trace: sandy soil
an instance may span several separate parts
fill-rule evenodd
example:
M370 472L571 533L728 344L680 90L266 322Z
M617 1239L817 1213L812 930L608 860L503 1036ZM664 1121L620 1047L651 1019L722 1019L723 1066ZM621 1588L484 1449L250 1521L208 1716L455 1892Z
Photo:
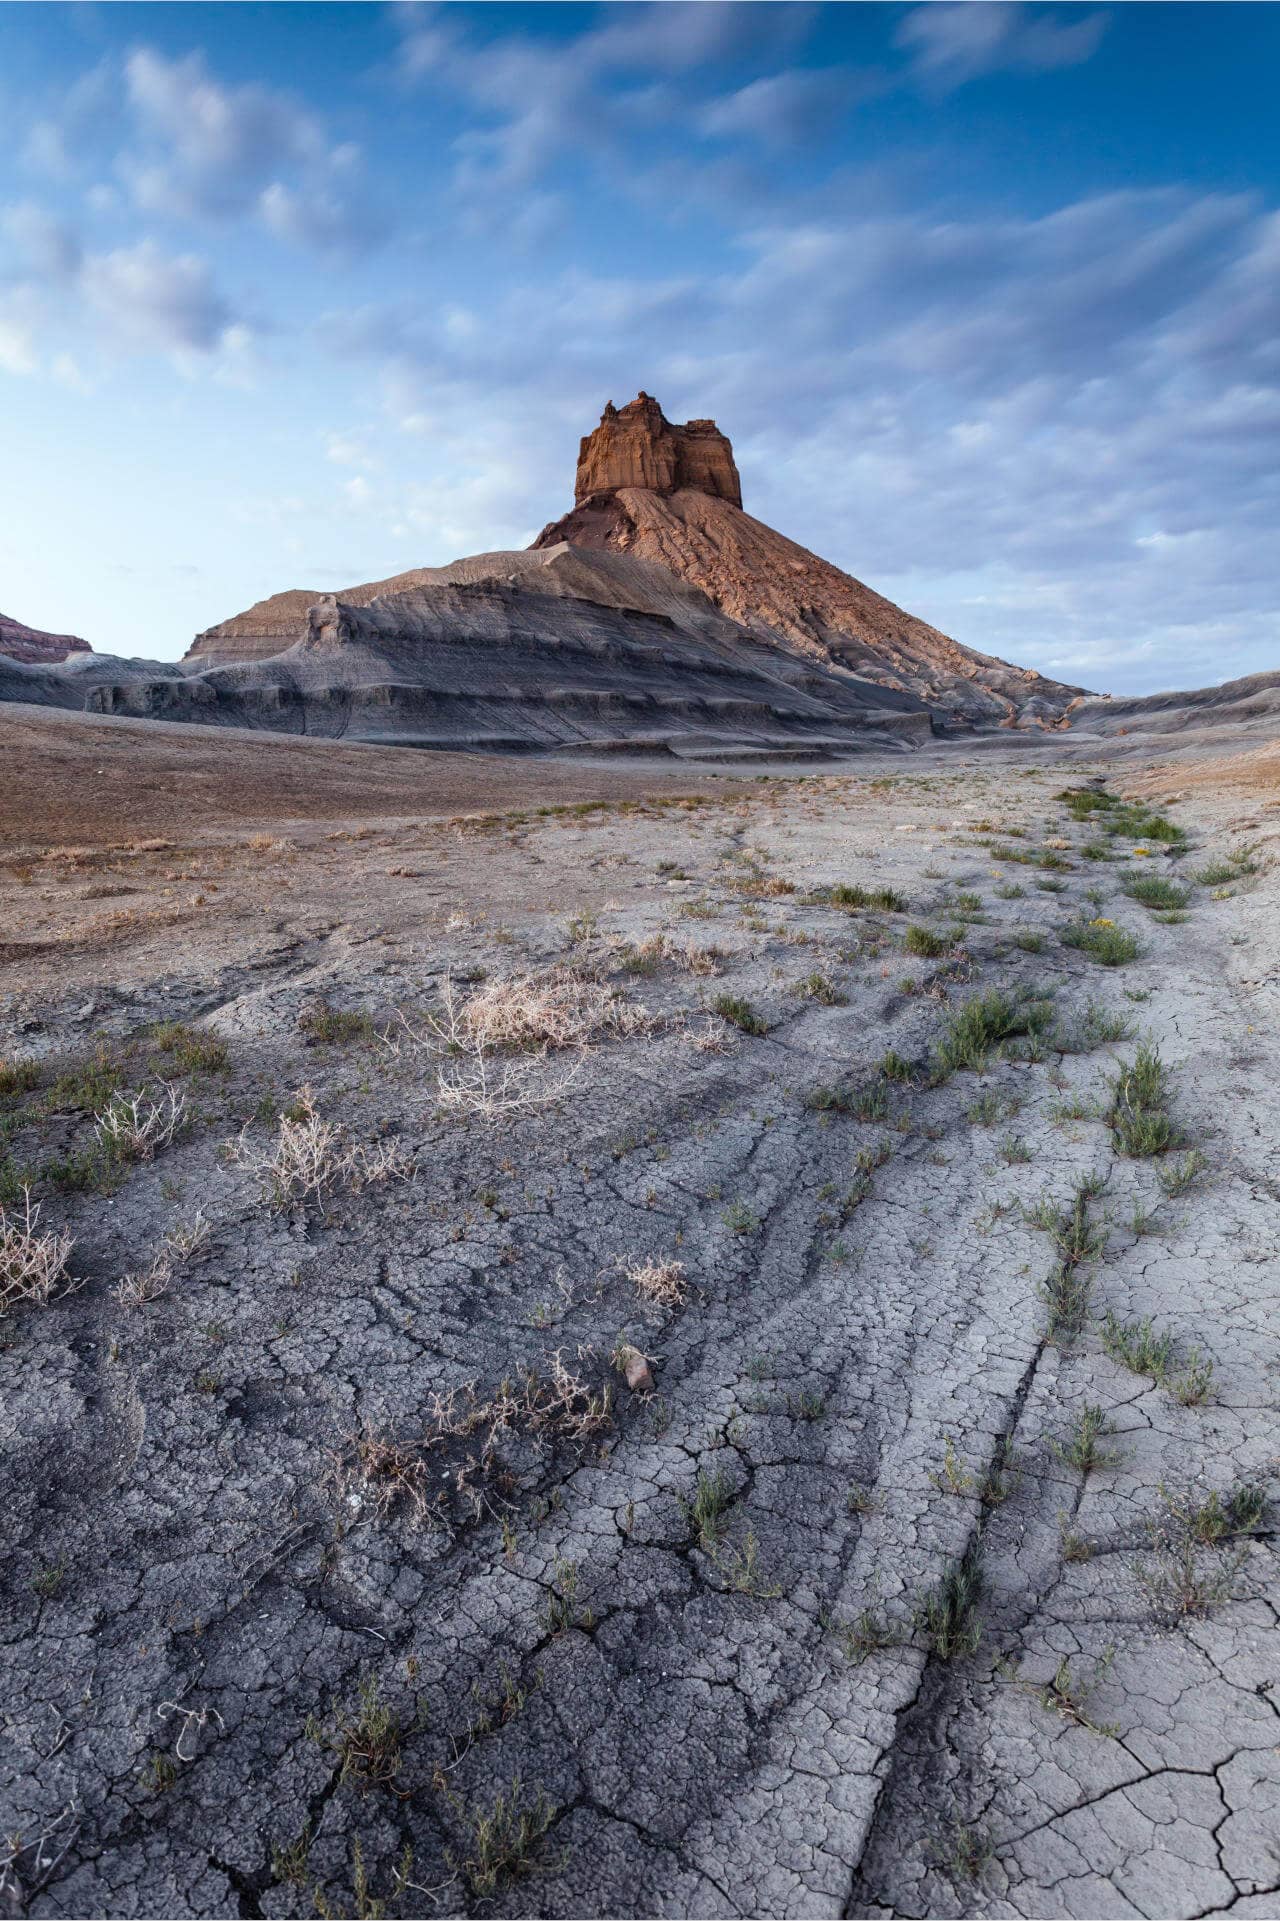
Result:
M1094 774L1078 761L950 750L844 773L760 782L603 770L449 760L272 740L249 779L228 736L147 741L149 793L132 805L125 747L96 823L53 722L9 743L29 784L1 873L1 1153L10 1211L29 1180L47 1229L71 1234L74 1291L0 1319L6 1566L0 1888L30 1915L516 1914L821 1915L1275 1915L1280 1887L1275 1516L1278 1072L1274 758L1122 764L1112 788L1159 802L1188 842L1104 835L1055 796ZM1113 1087L1144 1042L1160 1050L1175 1141L1136 1156L1111 1121ZM94 1120L141 1089L143 1120L174 1089L176 1132L112 1157ZM474 1048L479 1015L516 1007L567 1046ZM313 1192L274 1190L266 1162L301 1139L322 1166ZM1062 937L1101 920L1135 937L1136 955L1106 967ZM996 993L1012 1033L966 1054L956 1022ZM164 785L195 765L220 797L163 817ZM1167 922L1124 890L1154 874L1189 893Z
M682 791L711 791L719 775L674 764L493 758L370 746L229 729L104 717L14 703L0 708L5 777L0 786L0 848L15 853L78 842L100 845L152 836L205 840L245 826L305 826L308 822L391 820L635 796L677 783Z

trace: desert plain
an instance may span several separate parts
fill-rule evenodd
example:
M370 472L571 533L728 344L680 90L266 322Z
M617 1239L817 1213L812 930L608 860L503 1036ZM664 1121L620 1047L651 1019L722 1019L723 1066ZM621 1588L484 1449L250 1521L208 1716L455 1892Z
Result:
M0 1402L5 1550L0 1892L17 1915L1275 1916L1280 1898L1276 1262L1278 753L1246 743L995 737L783 769L439 755L10 706L0 810Z

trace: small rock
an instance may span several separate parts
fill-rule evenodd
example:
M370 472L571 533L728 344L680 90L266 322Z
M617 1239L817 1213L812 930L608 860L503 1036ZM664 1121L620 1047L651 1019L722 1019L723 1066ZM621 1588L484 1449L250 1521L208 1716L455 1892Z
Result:
M647 1357L640 1350L629 1344L621 1344L615 1354L615 1364L624 1376L628 1388L633 1392L646 1394L653 1391L654 1381Z

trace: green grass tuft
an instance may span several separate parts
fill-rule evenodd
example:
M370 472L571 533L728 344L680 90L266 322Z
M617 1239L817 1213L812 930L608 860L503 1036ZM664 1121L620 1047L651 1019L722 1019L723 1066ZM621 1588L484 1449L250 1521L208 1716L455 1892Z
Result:
M1141 948L1135 938L1124 930L1104 920L1071 922L1061 931L1060 938L1063 944L1082 951L1101 965L1112 967L1127 964L1139 955Z
M1149 909L1181 910L1186 907L1191 897L1190 890L1155 874L1127 875L1121 883L1124 893Z
M950 1019L934 1050L937 1067L944 1076L963 1069L978 1071L985 1067L992 1052L1014 1037L1041 1035L1053 1015L1050 1001L1006 993L993 988L973 997Z
M727 1021L749 1035L764 1036L769 1032L768 1024L746 999L725 993L716 996L712 1003L713 1010Z

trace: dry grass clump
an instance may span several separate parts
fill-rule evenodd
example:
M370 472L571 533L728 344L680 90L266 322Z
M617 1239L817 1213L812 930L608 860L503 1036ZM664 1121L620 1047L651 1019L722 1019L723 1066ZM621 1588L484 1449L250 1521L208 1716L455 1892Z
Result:
M708 1017L702 1031L692 1035L692 1045L696 1051L711 1054L726 1053L732 1051L732 1042L724 1024Z
M673 1308L683 1305L687 1289L687 1279L684 1264L676 1260L656 1260L649 1258L642 1262L628 1266L624 1270L627 1278L646 1302L666 1308Z
M132 1309L147 1304L166 1293L173 1276L172 1258L167 1248L162 1245L157 1251L147 1269L123 1276L113 1291L114 1297L121 1306Z
M701 977L713 976L719 973L726 958L724 951L715 945L700 946L691 944L673 950L679 964L692 974Z
M95 1121L95 1132L100 1146L110 1159L120 1162L140 1162L152 1160L157 1150L170 1145L186 1120L186 1097L170 1083L162 1083L159 1098L152 1101L144 1091L131 1095L116 1093Z
M653 976L665 963L697 976L710 976L718 973L725 957L720 948L672 941L667 935L658 932L637 943L614 943L618 964L626 973L639 976Z
M249 1140L247 1126L230 1146L230 1157L260 1180L275 1206L282 1207L292 1201L309 1199L341 1184L358 1190L393 1179L408 1180L414 1171L414 1161L394 1142L379 1142L369 1146L351 1143L342 1125L321 1118L309 1087L302 1088L291 1109L281 1116L277 1136L269 1148L263 1149Z
M545 1372L524 1366L486 1398L479 1395L473 1383L431 1395L427 1425L418 1437L406 1441L383 1435L367 1424L348 1443L349 1459L338 1458L339 1483L345 1486L354 1472L380 1520L398 1508L407 1512L414 1525L428 1523L452 1533L455 1521L478 1520L487 1508L487 1484L503 1469L502 1444L521 1439L538 1444L559 1439L580 1445L612 1428L613 1386L593 1387L566 1363L561 1349L546 1358Z
M536 1086L505 1055L543 1056L552 1051L584 1050L598 1041L651 1031L654 1017L607 985L568 969L555 969L542 976L520 975L492 980L464 999L448 976L442 985L439 1012L429 1011L416 1029L401 1014L398 1026L383 1039L393 1053L428 1051L450 1057L452 1064L438 1068L436 1097L443 1111L488 1119L547 1107L565 1094L579 1070L576 1063L548 1084Z
M41 1204L32 1202L29 1190L25 1188L23 1212L0 1210L0 1320L20 1305L42 1306L74 1289L75 1283L67 1276L67 1267L74 1240L68 1232L40 1232Z
M208 1240L212 1232L212 1225L198 1206L194 1214L189 1221L179 1223L166 1238L166 1244L177 1258L182 1261L190 1259Z
M177 1266L182 1265L202 1247L212 1232L211 1224L198 1207L190 1221L179 1223L161 1242L147 1268L123 1276L113 1291L114 1297L121 1306L132 1309L146 1304L167 1292Z
M459 1035L488 1049L527 1052L581 1048L597 1040L646 1032L654 1025L648 1012L604 985L567 970L557 970L545 976L523 975L488 982L460 1006L451 1003L452 985L447 981L442 996L448 1040L452 1045Z

